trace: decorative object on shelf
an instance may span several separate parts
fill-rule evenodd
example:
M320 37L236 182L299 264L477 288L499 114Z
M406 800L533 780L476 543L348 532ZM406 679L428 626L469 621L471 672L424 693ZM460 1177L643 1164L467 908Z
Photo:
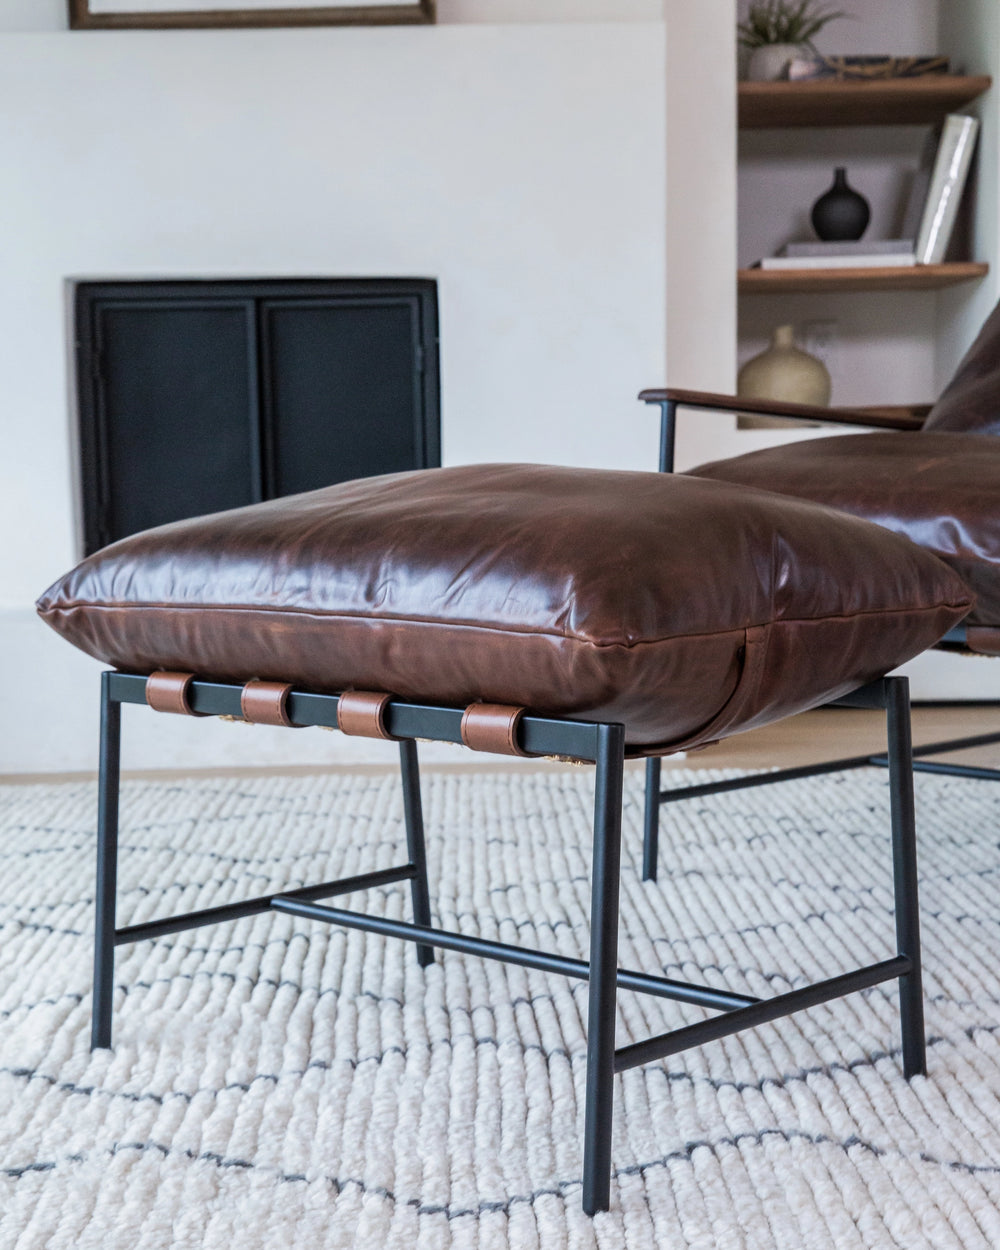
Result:
M379 25L426 23L435 21L435 0L370 0L367 4L352 0L322 0L321 4L308 4L303 0L267 0L266 7L243 0L213 0L209 3L178 0L172 4L159 0L68 0L70 29L115 29L135 27L155 28L320 26L325 25Z
M775 328L769 348L745 363L738 373L737 395L746 398L768 399L822 406L829 405L831 393L831 377L823 362L797 347L794 340L794 325L786 324ZM787 428L787 424L772 418L739 415L738 428Z
M909 238L858 241L841 241L821 242L811 241L789 242L776 255L783 257L809 257L865 255L869 254L890 255L912 253L914 249L914 238Z
M960 114L947 114L939 140L918 230L915 252L918 264L943 263L952 234L969 170L979 128L978 119Z
M811 222L818 237L824 241L851 241L860 239L870 221L870 208L868 202L863 196L848 185L846 167L837 167L834 172L834 181L830 189L817 199L811 210Z
M750 53L746 76L752 81L773 81L786 78L789 62L812 51L812 40L829 22L848 15L842 12L825 9L814 0L752 0L745 21L737 25L738 41Z
M778 81L788 78L790 66L799 58L802 50L797 44L775 44L757 48L752 51L747 62L747 77L749 81L762 82Z
M789 257L779 256L763 258L759 263L759 268L792 270L811 269L904 268L917 265L915 254L911 251L907 253L862 253L842 255L799 257Z
M818 54L810 57L795 57L788 66L787 77L792 81L811 81L829 79L844 81L865 81L920 77L928 75L943 75L948 73L950 62L947 56L870 56L866 55L828 56Z

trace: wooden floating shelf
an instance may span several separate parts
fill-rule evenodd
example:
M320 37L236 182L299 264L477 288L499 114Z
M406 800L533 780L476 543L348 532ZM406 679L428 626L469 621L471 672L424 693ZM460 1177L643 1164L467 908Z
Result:
M748 294L769 294L912 290L932 290L982 278L989 272L989 264L977 262L952 262L932 265L820 269L742 269L738 271L738 292Z
M993 80L988 76L928 75L919 77L863 81L820 80L801 82L740 82L738 86L738 126L744 129L788 127L922 124L938 122L945 113L964 107L990 88Z

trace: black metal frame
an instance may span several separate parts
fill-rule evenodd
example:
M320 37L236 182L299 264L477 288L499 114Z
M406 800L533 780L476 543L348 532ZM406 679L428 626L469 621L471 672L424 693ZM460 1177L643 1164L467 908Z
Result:
M845 758L716 783L660 791L660 760L649 760L647 765L643 878L650 881L657 877L658 805L688 797L694 797L868 766L890 767L889 757L880 753ZM1000 781L1000 769L922 760L921 756L943 754L1000 742L1000 731L928 744L912 749L911 770L968 778ZM676 416L678 407L719 409L716 403L700 404L696 398L674 399L649 398L646 403L659 405L661 409L659 472L670 473L674 471ZM967 651L965 628L960 625L950 631L937 645L940 649Z
M904 1073L908 1077L926 1071L907 683L903 678L886 678L855 693L849 703L887 708L897 950L894 957L767 1000L618 967L619 881L625 727L619 724L582 722L524 715L519 724L520 747L531 754L552 755L596 764L589 962L432 928L421 808L416 738L461 743L462 709L391 701L385 713L387 731L399 739L408 858L404 865L125 927L116 927L116 900L121 703L146 704L146 677L106 671L102 677L92 1049L111 1045L115 947L199 926L273 910L413 941L421 966L432 962L434 946L589 981L583 1208L589 1214L608 1209L610 1200L613 1074L892 979L899 979ZM720 1011L722 1015L615 1049L616 998L619 987ZM319 904L319 899L401 880L411 881L414 922L392 920ZM240 717L240 685L193 681L186 692L194 713ZM337 696L291 691L286 709L294 725L337 726ZM658 775L658 759L649 766Z

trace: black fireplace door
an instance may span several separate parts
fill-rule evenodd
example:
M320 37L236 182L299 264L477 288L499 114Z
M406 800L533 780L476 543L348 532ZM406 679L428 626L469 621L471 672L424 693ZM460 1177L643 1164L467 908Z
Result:
M76 286L75 313L82 502L86 553L150 526L371 475L440 465L440 431L436 282L420 279L155 282L83 282Z

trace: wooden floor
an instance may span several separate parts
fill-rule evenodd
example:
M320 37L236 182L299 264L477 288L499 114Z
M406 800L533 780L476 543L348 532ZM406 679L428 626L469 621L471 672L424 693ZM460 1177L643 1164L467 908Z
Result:
M847 709L819 709L681 756L663 759L663 769L735 768L752 769L788 767L885 750L885 718L882 712ZM966 704L945 706L918 706L913 709L914 745L1000 732L1000 707ZM255 768L230 768L125 772L124 777L162 779L202 773L220 776L311 774L323 772L349 772L380 775L390 770L382 765L340 764L323 767L314 765ZM464 771L472 767L482 772L529 768L544 770L565 766L544 761L510 761L488 756L474 757L470 753L464 763L427 765L428 769L446 772ZM1000 743L937 758L1000 769ZM90 778L93 773L0 775L0 784L24 784ZM642 769L642 760L628 762L628 769Z
M819 709L733 738L677 761L665 760L664 767L727 767L752 769L774 767L792 767L810 762L885 750L885 720L884 713L850 709ZM1000 707L965 705L913 707L912 714L914 745L1000 732ZM948 761L1000 768L1000 742L990 745L947 755Z

